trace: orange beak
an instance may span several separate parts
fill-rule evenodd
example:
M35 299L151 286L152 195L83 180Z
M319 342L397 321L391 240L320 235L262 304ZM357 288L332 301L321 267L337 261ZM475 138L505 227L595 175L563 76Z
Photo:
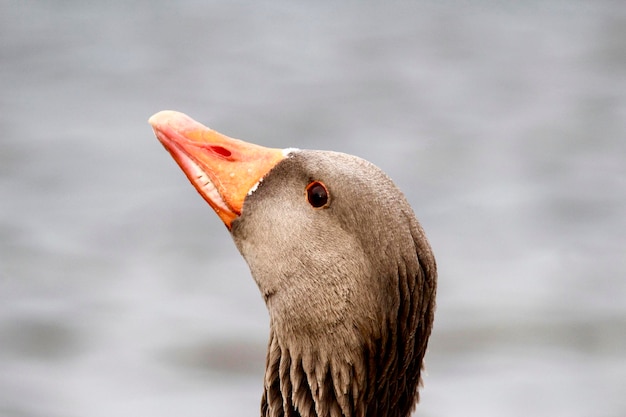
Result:
M232 222L241 214L244 201L248 194L278 162L286 157L281 149L267 148L228 137L206 127L182 113L171 111L162 111L152 116L149 120L158 139L169 152L184 172L190 182L215 211L230 230Z

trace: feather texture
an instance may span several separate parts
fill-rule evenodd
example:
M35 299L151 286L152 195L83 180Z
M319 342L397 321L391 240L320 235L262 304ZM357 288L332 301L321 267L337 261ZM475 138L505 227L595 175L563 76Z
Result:
M436 283L436 263L423 231L403 195L384 173L368 162L349 155L318 151L294 151L291 156L278 164L246 200L241 217L233 222L232 234L264 297L270 314L270 329L261 415L265 417L407 417L418 402L422 365L434 318ZM331 199L327 208L320 210L311 209L302 193L312 180L325 182Z

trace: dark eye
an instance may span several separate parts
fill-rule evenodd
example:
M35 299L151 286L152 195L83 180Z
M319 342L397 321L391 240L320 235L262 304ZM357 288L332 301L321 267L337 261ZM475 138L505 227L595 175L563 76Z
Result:
M313 181L306 187L307 197L308 202L315 208L321 208L327 206L329 200L329 196L328 191L324 184L318 181Z

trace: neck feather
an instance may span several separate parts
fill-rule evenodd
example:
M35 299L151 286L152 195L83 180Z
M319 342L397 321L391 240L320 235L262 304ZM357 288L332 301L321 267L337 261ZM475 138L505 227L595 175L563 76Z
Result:
M261 416L266 417L373 417L377 416L396 417L408 417L419 399L420 373L433 318L435 287L432 278L434 270L421 265L416 276L404 270L398 270L398 302L393 303L394 309L381 325L380 334L365 340L353 348L338 347L333 344L333 334L328 335L317 343L304 343L300 340L283 340L275 328L271 329L267 355L264 392L261 405Z

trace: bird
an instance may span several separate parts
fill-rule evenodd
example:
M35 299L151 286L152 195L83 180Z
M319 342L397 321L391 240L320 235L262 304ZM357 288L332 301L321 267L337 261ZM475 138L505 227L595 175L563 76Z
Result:
M406 417L413 412L419 399L424 359L434 320L437 279L437 263L423 229L402 192L382 170L364 159L339 152L291 148L283 149L268 148L229 137L207 127L182 113L165 109L148 119L157 138L177 163L194 187L222 220L247 264L265 302L269 316L269 335L260 411L262 417Z

